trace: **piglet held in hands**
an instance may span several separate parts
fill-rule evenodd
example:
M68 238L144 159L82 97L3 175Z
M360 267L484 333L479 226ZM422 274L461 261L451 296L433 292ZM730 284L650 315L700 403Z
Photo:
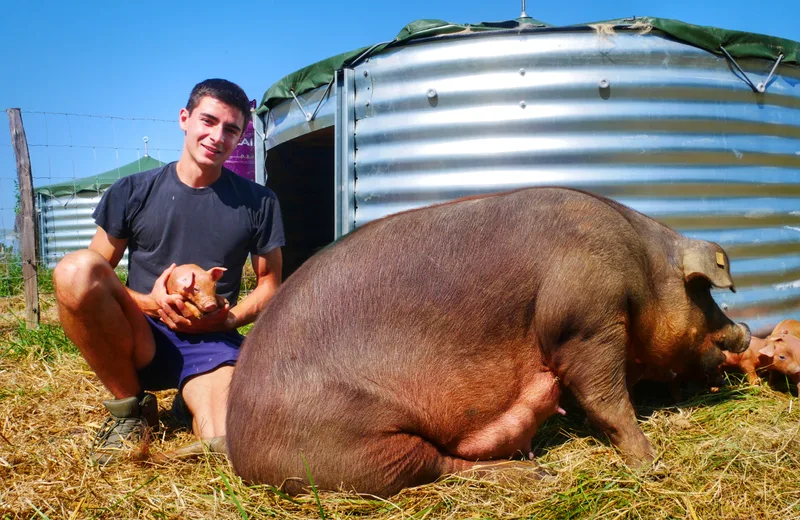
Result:
M166 283L167 293L182 295L185 305L196 318L200 318L203 314L215 311L228 303L226 299L216 294L216 282L227 269L220 267L213 267L206 271L196 264L183 264L176 267L169 276Z

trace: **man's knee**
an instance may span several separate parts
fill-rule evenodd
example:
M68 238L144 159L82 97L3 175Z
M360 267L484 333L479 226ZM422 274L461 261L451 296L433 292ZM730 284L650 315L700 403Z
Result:
M109 275L117 276L108 262L100 254L90 250L84 249L67 254L57 265L53 272L53 282L57 299L60 304L69 307L76 307L92 297L103 293L109 289L108 283Z

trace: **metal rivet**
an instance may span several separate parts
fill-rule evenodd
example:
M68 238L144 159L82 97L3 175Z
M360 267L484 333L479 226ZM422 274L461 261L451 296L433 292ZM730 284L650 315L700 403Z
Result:
M722 304L721 305L721 309L725 312L727 312L729 307L728 304L724 303Z
M519 70L519 74L522 76L524 76L526 72L524 68L520 68Z
M363 73L363 76L366 77L368 76L368 71L365 70Z
M765 84L763 83L758 83L757 88L758 92L763 93L765 92L766 88Z
M365 104L366 106L370 106L370 102L368 99Z
M610 85L609 81L606 79L604 78L599 81L599 87L604 89L609 87Z
M520 107L524 109L527 106L525 101L521 101L519 104Z
M438 95L437 91L433 88L431 88L427 90L427 97L430 99L432 99L438 96Z

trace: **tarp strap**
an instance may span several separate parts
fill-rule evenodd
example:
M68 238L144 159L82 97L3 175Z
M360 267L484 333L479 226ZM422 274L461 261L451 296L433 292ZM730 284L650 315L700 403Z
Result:
M720 48L722 51L733 65L739 72L754 92L758 92L757 88L744 71L738 64L735 60L721 44Z
M766 92L767 87L777 67L783 58L785 56L781 53L779 55L766 80L755 85L749 77L736 61L721 44L720 48L733 65L743 77L744 79L755 93L762 93Z
M309 122L314 119L326 97L329 92L335 78L335 75L328 83L327 87L323 93L321 98L314 111L310 114L305 110L295 92L293 89L290 89L290 93L294 99L301 111L304 115L307 122Z
M387 46L392 43L396 41L396 39L375 44L367 49L361 54L353 59L348 63L345 64L346 67L351 68L355 67L364 57L369 57L376 48L383 46Z
M296 95L294 89L290 89L290 93L294 99L299 108L304 115L307 122L310 122L312 118L311 114L307 113L306 111Z
M311 119L313 120L318 112L322 104L325 100L330 90L336 76L334 75L331 79L322 95L322 96L316 108L312 114Z
M765 82L759 85L759 90L764 92L769 84L769 82L773 75L776 69L784 56L783 54L779 54L779 55Z

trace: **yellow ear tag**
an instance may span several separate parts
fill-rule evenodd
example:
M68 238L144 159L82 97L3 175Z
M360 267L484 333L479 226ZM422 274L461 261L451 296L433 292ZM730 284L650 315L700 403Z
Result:
M720 252L716 252L716 262L719 267L724 268L725 266L725 259L724 254Z

